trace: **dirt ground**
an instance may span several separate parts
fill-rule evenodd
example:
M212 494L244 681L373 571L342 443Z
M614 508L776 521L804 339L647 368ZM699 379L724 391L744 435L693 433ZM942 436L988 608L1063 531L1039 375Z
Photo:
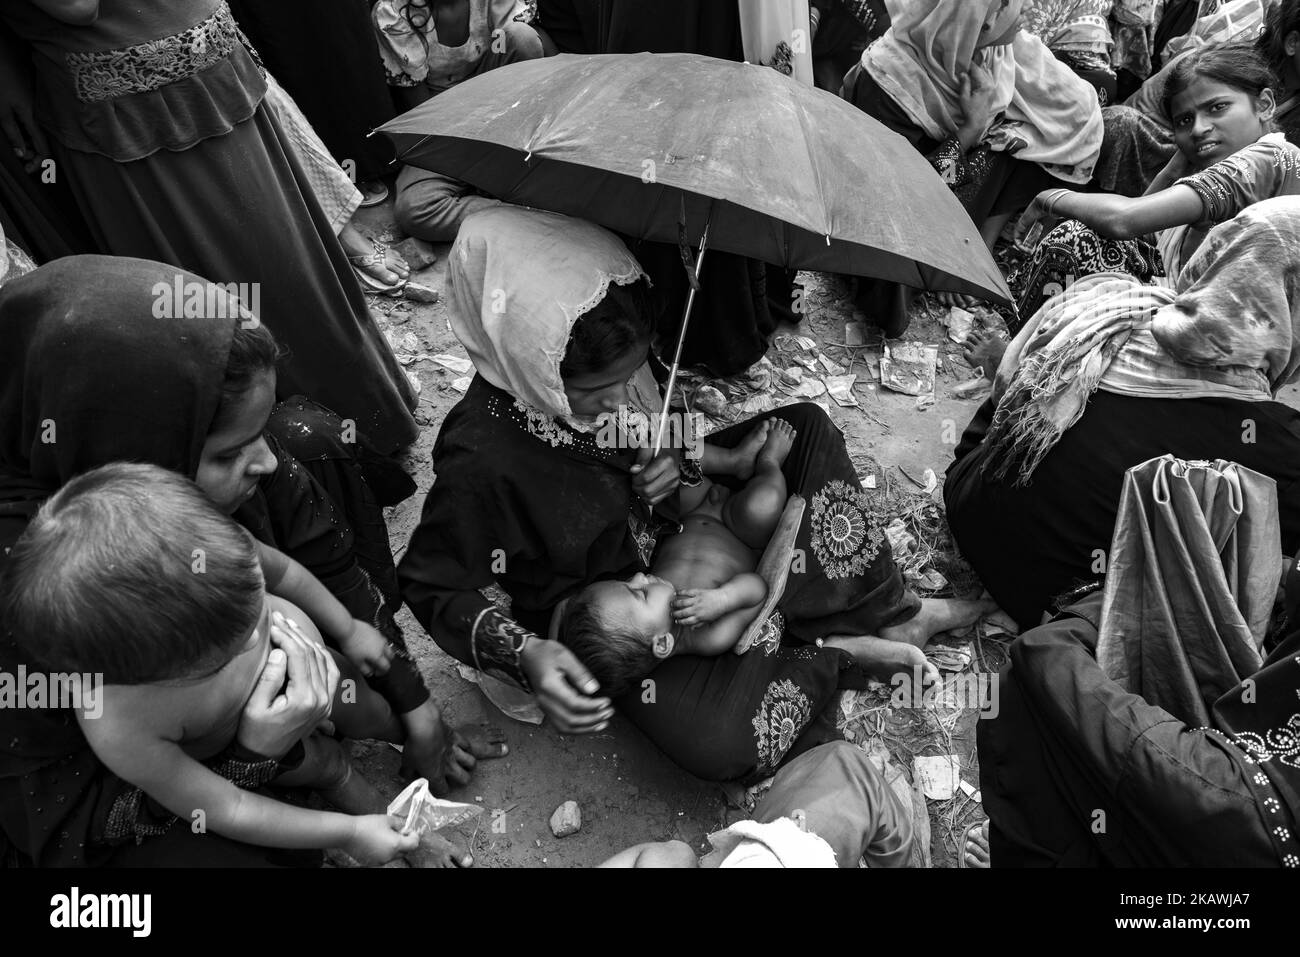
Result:
M511 754L506 759L481 763L472 783L449 796L453 800L480 804L486 811L450 835L468 843L480 867L525 866L593 866L619 850L639 842L682 839L703 853L708 847L705 835L747 815L728 803L720 786L698 780L677 768L624 719L616 717L607 733L580 737L558 735L550 726L516 723L495 709L403 608L399 620L435 698L454 724L490 722L507 730ZM941 485L954 445L984 394L956 395L954 390L973 376L938 318L939 308L919 310L905 338L940 346L933 406L919 409L917 399L881 388L869 373L880 350L878 331L869 330L866 348L845 350L845 322L852 318L845 285L828 277L808 275L805 319L795 333L815 339L824 354L859 375L853 393L861 407L828 409L857 462L874 463L882 485L913 506L931 469ZM974 741L975 711L899 714L884 708L880 692L844 701L849 738L866 750L885 748L910 779L913 754L958 754L963 780L978 788ZM429 454L443 417L462 395L451 383L460 376L425 358L406 366L419 379L421 435L406 464L420 486L417 494L389 511L388 520L395 555L404 550L433 477ZM445 302L426 304L370 297L380 323L398 339L411 334L400 351L466 356L449 328ZM930 866L954 866L962 828L983 815L976 798L959 792L952 801L928 803ZM400 755L388 746L361 743L354 748L361 768L377 785L395 795L403 785L397 774ZM580 832L560 840L547 825L552 812L568 799L578 802L583 817ZM995 671L1004 658L1006 636L984 640L982 631L974 637L975 671ZM396 234L387 205L361 211L357 225L383 239ZM419 282L444 291L447 246L439 246L437 263L413 276ZM1292 386L1281 398L1300 409L1300 392Z

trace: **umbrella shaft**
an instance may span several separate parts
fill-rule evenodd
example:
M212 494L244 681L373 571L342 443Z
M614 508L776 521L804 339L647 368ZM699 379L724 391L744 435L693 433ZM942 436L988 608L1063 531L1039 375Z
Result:
M696 296L696 289L702 270L708 239L709 224L707 222L702 236L694 271L694 277L696 281L692 283L686 302L681 326L668 381L666 386L663 410L660 417L656 435L652 458L657 457L661 450L667 422L667 418L677 377L686 334L691 313Z

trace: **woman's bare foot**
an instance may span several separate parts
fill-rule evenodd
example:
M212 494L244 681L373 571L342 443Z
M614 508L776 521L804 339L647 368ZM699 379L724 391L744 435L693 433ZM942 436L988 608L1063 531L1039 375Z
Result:
M339 232L339 240L354 267L380 285L389 287L398 285L408 280L410 275L409 265L401 255L385 244L369 240L349 223Z
M506 756L509 752L506 734L500 727L485 725L460 725L453 730L453 739L457 745L468 751L475 759L494 759Z
M474 862L473 856L436 832L427 830L421 837L419 848L405 855L405 859L412 868L467 868L472 866Z
M987 329L978 329L972 331L965 344L962 357L974 369L980 369L985 378L992 380L1000 365L1009 343L999 335Z
M961 850L962 856L961 866L968 868L987 869L991 867L988 834L988 821L986 820L968 828L965 834L964 845Z
M756 425L747 437L732 450L734 461L733 475L744 482L753 476L756 457L765 444L774 419L765 419Z
M761 467L779 470L792 447L797 431L784 419L775 418L767 420L769 426L765 442L755 457L755 470Z
M906 643L922 649L934 635L972 624L984 615L997 611L997 604L990 599L970 600L922 598L921 609L915 617L904 623L880 630L880 638Z
M823 647L833 647L847 652L874 678L889 683L894 676L901 673L913 677L916 668L921 668L922 682L927 685L940 679L940 674L936 666L928 660L919 647L905 642L890 640L874 636L833 636L823 641Z
M958 294L949 292L940 292L934 294L937 301L945 308L960 308L968 310L978 305L980 300L974 296Z

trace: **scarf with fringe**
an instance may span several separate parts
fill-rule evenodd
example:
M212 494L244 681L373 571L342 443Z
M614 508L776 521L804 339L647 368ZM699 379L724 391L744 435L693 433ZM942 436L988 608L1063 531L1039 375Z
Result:
M991 452L986 460L995 480L1016 474L1015 484L1023 486L1063 434L1078 421L1095 389L1142 397L1187 398L1225 396L1254 401L1267 400L1300 373L1297 329L1300 324L1300 197L1280 197L1253 204L1235 218L1214 228L1179 276L1176 290L1145 285L1122 273L1101 273L1086 278L1044 304L1011 343L999 368L993 390L997 406L987 438Z

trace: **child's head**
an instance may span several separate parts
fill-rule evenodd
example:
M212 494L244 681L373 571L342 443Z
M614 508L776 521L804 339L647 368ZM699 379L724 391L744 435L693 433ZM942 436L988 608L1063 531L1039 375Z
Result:
M276 340L264 325L237 320L228 358L220 401L206 437L195 476L196 482L222 512L230 514L251 497L261 477L274 471L278 463L263 435L275 401L276 382L275 367L279 354Z
M264 608L263 581L256 544L248 533L220 512L196 485L175 472L149 465L118 463L101 467L71 480L44 505L13 548L0 592L3 624L39 663L53 671L101 674L106 684L135 685L208 676L222 668L261 631Z
M614 697L630 690L637 681L653 670L658 662L672 654L676 645L671 603L676 591L670 583L651 575L637 574L626 582L610 581L592 584L572 600L565 612L560 638L590 670L601 686L601 693Z
M1176 64L1166 81L1164 92L1164 106L1173 126L1176 145L1194 169L1203 169L1248 146L1273 129L1276 79L1265 60L1252 46L1244 44L1216 44L1203 47L1189 54Z

